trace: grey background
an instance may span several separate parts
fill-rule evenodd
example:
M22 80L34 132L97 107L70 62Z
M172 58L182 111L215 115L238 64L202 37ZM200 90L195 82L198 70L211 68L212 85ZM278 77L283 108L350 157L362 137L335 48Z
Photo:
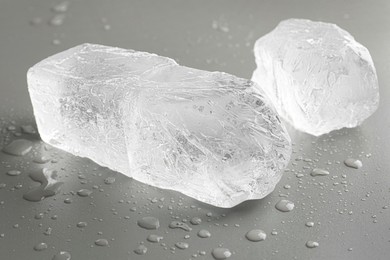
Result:
M63 25L51 26L47 23L55 14L50 8L61 1L16 0L0 0L0 145L4 146L20 132L20 125L35 124L26 84L26 71L30 66L52 54L84 42L97 43L151 52L177 59L180 64L201 69L223 71L249 79L255 67L252 49L255 40L275 27L279 21L289 18L306 18L335 23L347 30L371 52L379 78L381 101L378 111L360 127L338 131L317 138L289 129L294 145L293 157L286 173L274 192L263 200L245 202L233 209L221 209L200 203L175 192L156 189L101 167L86 159L78 158L55 149L44 149L37 135L21 135L35 142L34 151L24 157L12 157L0 152L0 183L7 185L0 189L0 240L0 259L50 259L59 251L67 251L76 259L212 259L211 249L218 246L228 247L233 253L231 259L389 259L390 247L390 205L389 148L390 48L390 1L271 1L139 0L133 1L71 0ZM22 199L24 193L38 185L29 178L27 173L43 167L56 169L63 184L59 194L39 202L29 202ZM195 216L201 217L204 222L189 232L167 228L172 219L188 220ZM137 226L136 221L143 216L156 216L162 226L156 231L146 231ZM261 228L268 234L265 241L256 243L245 240L245 233L252 228ZM295 203L295 209L288 213L280 213L273 207L282 195ZM342 162L349 157L362 159L363 168L356 170L344 166ZM321 167L330 170L330 176L312 178L309 174L312 167ZM145 237L150 233L162 234L165 245L147 243ZM32 162L33 158L42 154L59 161L40 165ZM81 188L92 189L94 194L84 199L74 194ZM132 252L142 241L149 249L142 257ZM190 246L187 250L171 249L178 240L188 242ZM205 239L197 237L196 232L202 228L209 230L213 236ZM94 240L104 238L109 240L109 247L94 246ZM46 242L50 248L37 252L32 247L41 242ZM319 242L319 248L311 249L304 246L309 239ZM10 169L22 170L21 176L11 177L5 174ZM103 183L108 176L116 177L116 182L110 185ZM75 227L79 221L89 222L85 229ZM29 23L37 16L43 21L36 26ZM304 226L307 221L316 222L313 228ZM52 228L51 236L43 233L48 227ZM42 219L33 218L38 213L45 213ZM63 203L65 198L71 198L72 204ZM11 125L16 126L16 130L6 130ZM206 256L199 255L198 251L206 251ZM60 40L60 45L53 44L53 40ZM133 207L137 207L135 212L129 211ZM291 189L283 188L287 183Z

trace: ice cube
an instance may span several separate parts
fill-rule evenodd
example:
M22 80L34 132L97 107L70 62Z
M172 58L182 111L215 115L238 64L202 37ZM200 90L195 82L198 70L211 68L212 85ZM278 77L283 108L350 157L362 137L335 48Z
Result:
M274 30L257 40L254 50L256 59L257 67L252 76L252 80L259 83L276 108L279 114L289 123L298 129L316 136L345 127L354 127L359 125L377 109L379 102L379 94L377 77L374 65L368 50L354 39L348 32L333 24L300 19L289 19L280 23Z
M159 187L178 191L203 202L222 207L231 207L245 200L262 198L271 192L281 177L283 169L289 161L291 150L290 139L268 99L253 90L253 83L222 72L210 72L179 66L174 60L152 54L93 44L83 44L48 58L33 66L28 73L29 90L40 135L45 142L79 156L87 157L98 163L145 183Z

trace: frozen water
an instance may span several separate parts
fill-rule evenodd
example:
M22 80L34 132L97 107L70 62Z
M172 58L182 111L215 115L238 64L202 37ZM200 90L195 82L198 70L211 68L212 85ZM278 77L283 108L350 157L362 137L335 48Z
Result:
M348 32L333 24L300 19L289 19L280 23L273 31L257 40L254 50L256 58L257 68L253 73L252 80L260 85L276 107L279 114L289 123L298 129L316 136L345 127L354 127L359 125L377 109L379 101L379 94L377 77L374 65L368 50L354 39Z
M290 139L268 99L253 90L253 83L222 72L207 72L178 65L174 60L149 53L91 44L83 44L48 58L31 68L28 73L29 90L40 135L45 142L79 156L87 157L102 165L154 186L178 191L201 201L222 207L231 207L245 200L262 198L271 192L281 177L283 169L289 161L291 150Z

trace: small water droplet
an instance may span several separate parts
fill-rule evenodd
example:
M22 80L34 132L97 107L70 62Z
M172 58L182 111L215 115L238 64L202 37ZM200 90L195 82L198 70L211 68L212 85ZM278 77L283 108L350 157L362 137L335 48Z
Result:
M98 239L95 241L95 245L100 246L108 246L109 244L107 239Z
M139 255L143 255L147 253L147 247L144 245L140 245L134 250L134 254L135 253Z
M87 197L91 195L92 193L92 191L87 189L79 189L81 190L77 191L77 194L81 197Z
M45 164L50 161L50 158L45 156L40 156L36 158L32 161L35 163L41 164Z
M190 248L189 247L189 244L184 242L178 242L174 245L178 248L183 250L186 249Z
M51 235L52 229L53 228L49 227L45 230L44 234L47 235Z
M113 177L107 177L104 181L104 183L110 185L108 184L113 184L114 183L116 179Z
M324 176L329 175L329 172L323 169L318 168L314 168L311 173L311 176L315 177L316 176Z
M294 203L288 200L280 200L275 206L276 209L282 212L289 212L293 210L295 206Z
M157 229L159 228L160 224L158 219L154 217L152 217L146 216L148 217L143 217L143 218L137 221L138 226L142 227L142 228L150 230Z
M169 227L173 229L178 228L182 229L186 231L190 231L193 229L190 227L185 223L178 221L172 221L169 225Z
M72 199L70 198L66 198L64 201L64 203L69 204L73 203L72 202Z
M255 242L262 241L266 239L266 233L262 230L258 229L255 229L248 231L245 236L249 241Z
M87 222L78 222L76 226L79 228L85 228L87 226Z
M35 134L37 133L34 127L30 125L23 125L25 126L21 126L21 129L24 134ZM41 22L43 21L41 20L40 20Z
M202 229L196 234L200 237L203 238L207 238L211 236L211 234L208 230Z
M62 252L59 252L55 255L53 256L52 260L69 260L71 259L71 255L70 253L65 251L60 251Z
M314 226L314 222L309 222L311 221L307 222L304 224L308 227L313 227Z
M47 244L42 242L43 243L40 243L34 246L34 250L37 251L42 251L48 248L48 245Z
M21 171L15 170L11 170L6 173L6 174L10 176L17 176L21 174Z
M306 243L306 247L311 248L315 248L319 246L319 243L315 241L307 241Z
M232 255L229 249L225 248L215 248L212 250L212 254L215 259L220 260L226 259L230 257Z
M201 218L197 217L193 217L190 221L190 223L194 225L198 225L202 222Z
M23 139L18 139L13 141L1 150L4 152L10 155L18 156L22 156L26 154L31 151L33 143L30 141Z
M150 234L147 238L148 241L153 243L157 243L161 241L163 238L164 237L153 234Z
M349 158L344 161L344 163L345 165L351 168L359 169L360 168L363 166L361 161L357 159Z
M49 22L50 25L55 26L60 26L64 23L65 15L63 14L58 14L54 16Z
M53 39L52 42L53 45L60 45L61 43L62 42L58 39Z

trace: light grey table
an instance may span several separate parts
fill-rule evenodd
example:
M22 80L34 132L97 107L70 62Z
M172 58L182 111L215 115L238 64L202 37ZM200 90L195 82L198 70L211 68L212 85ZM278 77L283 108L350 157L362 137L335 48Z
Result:
M62 25L52 27L48 23L56 14L50 9L58 1L18 0L0 0L0 109L1 147L18 137L34 140L34 151L23 157L13 157L0 152L0 259L51 259L58 251L68 251L74 259L211 259L211 249L220 246L229 248L233 254L230 259L390 259L390 212L389 141L390 119L389 115L390 81L390 2L386 0L378 1L271 1L139 0L135 1L71 0ZM221 209L200 203L175 192L156 189L101 167L86 159L78 158L55 149L45 149L37 135L16 136L22 125L35 124L26 84L26 71L33 64L52 54L84 42L97 43L152 52L173 58L183 65L212 71L218 70L249 78L255 67L252 49L255 40L275 27L279 21L292 17L333 22L347 30L370 50L376 66L380 85L381 103L377 112L358 128L339 131L317 138L288 129L294 142L294 152L289 168L274 192L263 200L246 202L232 209ZM59 180L63 182L60 193L39 202L28 202L22 198L23 194L39 185L29 178L29 173L44 166L58 171ZM173 219L187 221L196 216L204 221L189 232L167 228ZM161 227L156 231L147 231L137 226L136 221L144 216L154 216L160 220ZM267 240L260 242L249 242L244 233L254 228L263 229L267 234ZM295 209L287 213L278 212L273 205L284 196L295 203ZM363 168L356 170L344 166L343 160L349 157L359 158L363 163ZM321 167L330 170L330 176L312 178L309 174L312 167ZM46 155L55 161L44 164L38 164L31 162L37 155ZM145 240L152 232L165 238L156 245ZM149 249L144 256L133 252L141 242ZM199 238L196 232L204 228L211 232L211 238ZM89 197L80 197L75 193L82 188L94 191ZM175 242L186 241L190 248L183 250L175 248ZM101 238L108 239L109 246L95 246L94 241ZM311 250L304 245L309 240L317 241L320 246ZM11 169L19 169L23 174L13 177L5 174ZM49 246L46 250L36 251L33 247L43 242ZM116 181L110 185L103 182L108 177L114 177ZM76 227L81 220L89 224L83 228ZM313 227L305 227L307 221L315 222ZM51 234L44 234L50 227Z

